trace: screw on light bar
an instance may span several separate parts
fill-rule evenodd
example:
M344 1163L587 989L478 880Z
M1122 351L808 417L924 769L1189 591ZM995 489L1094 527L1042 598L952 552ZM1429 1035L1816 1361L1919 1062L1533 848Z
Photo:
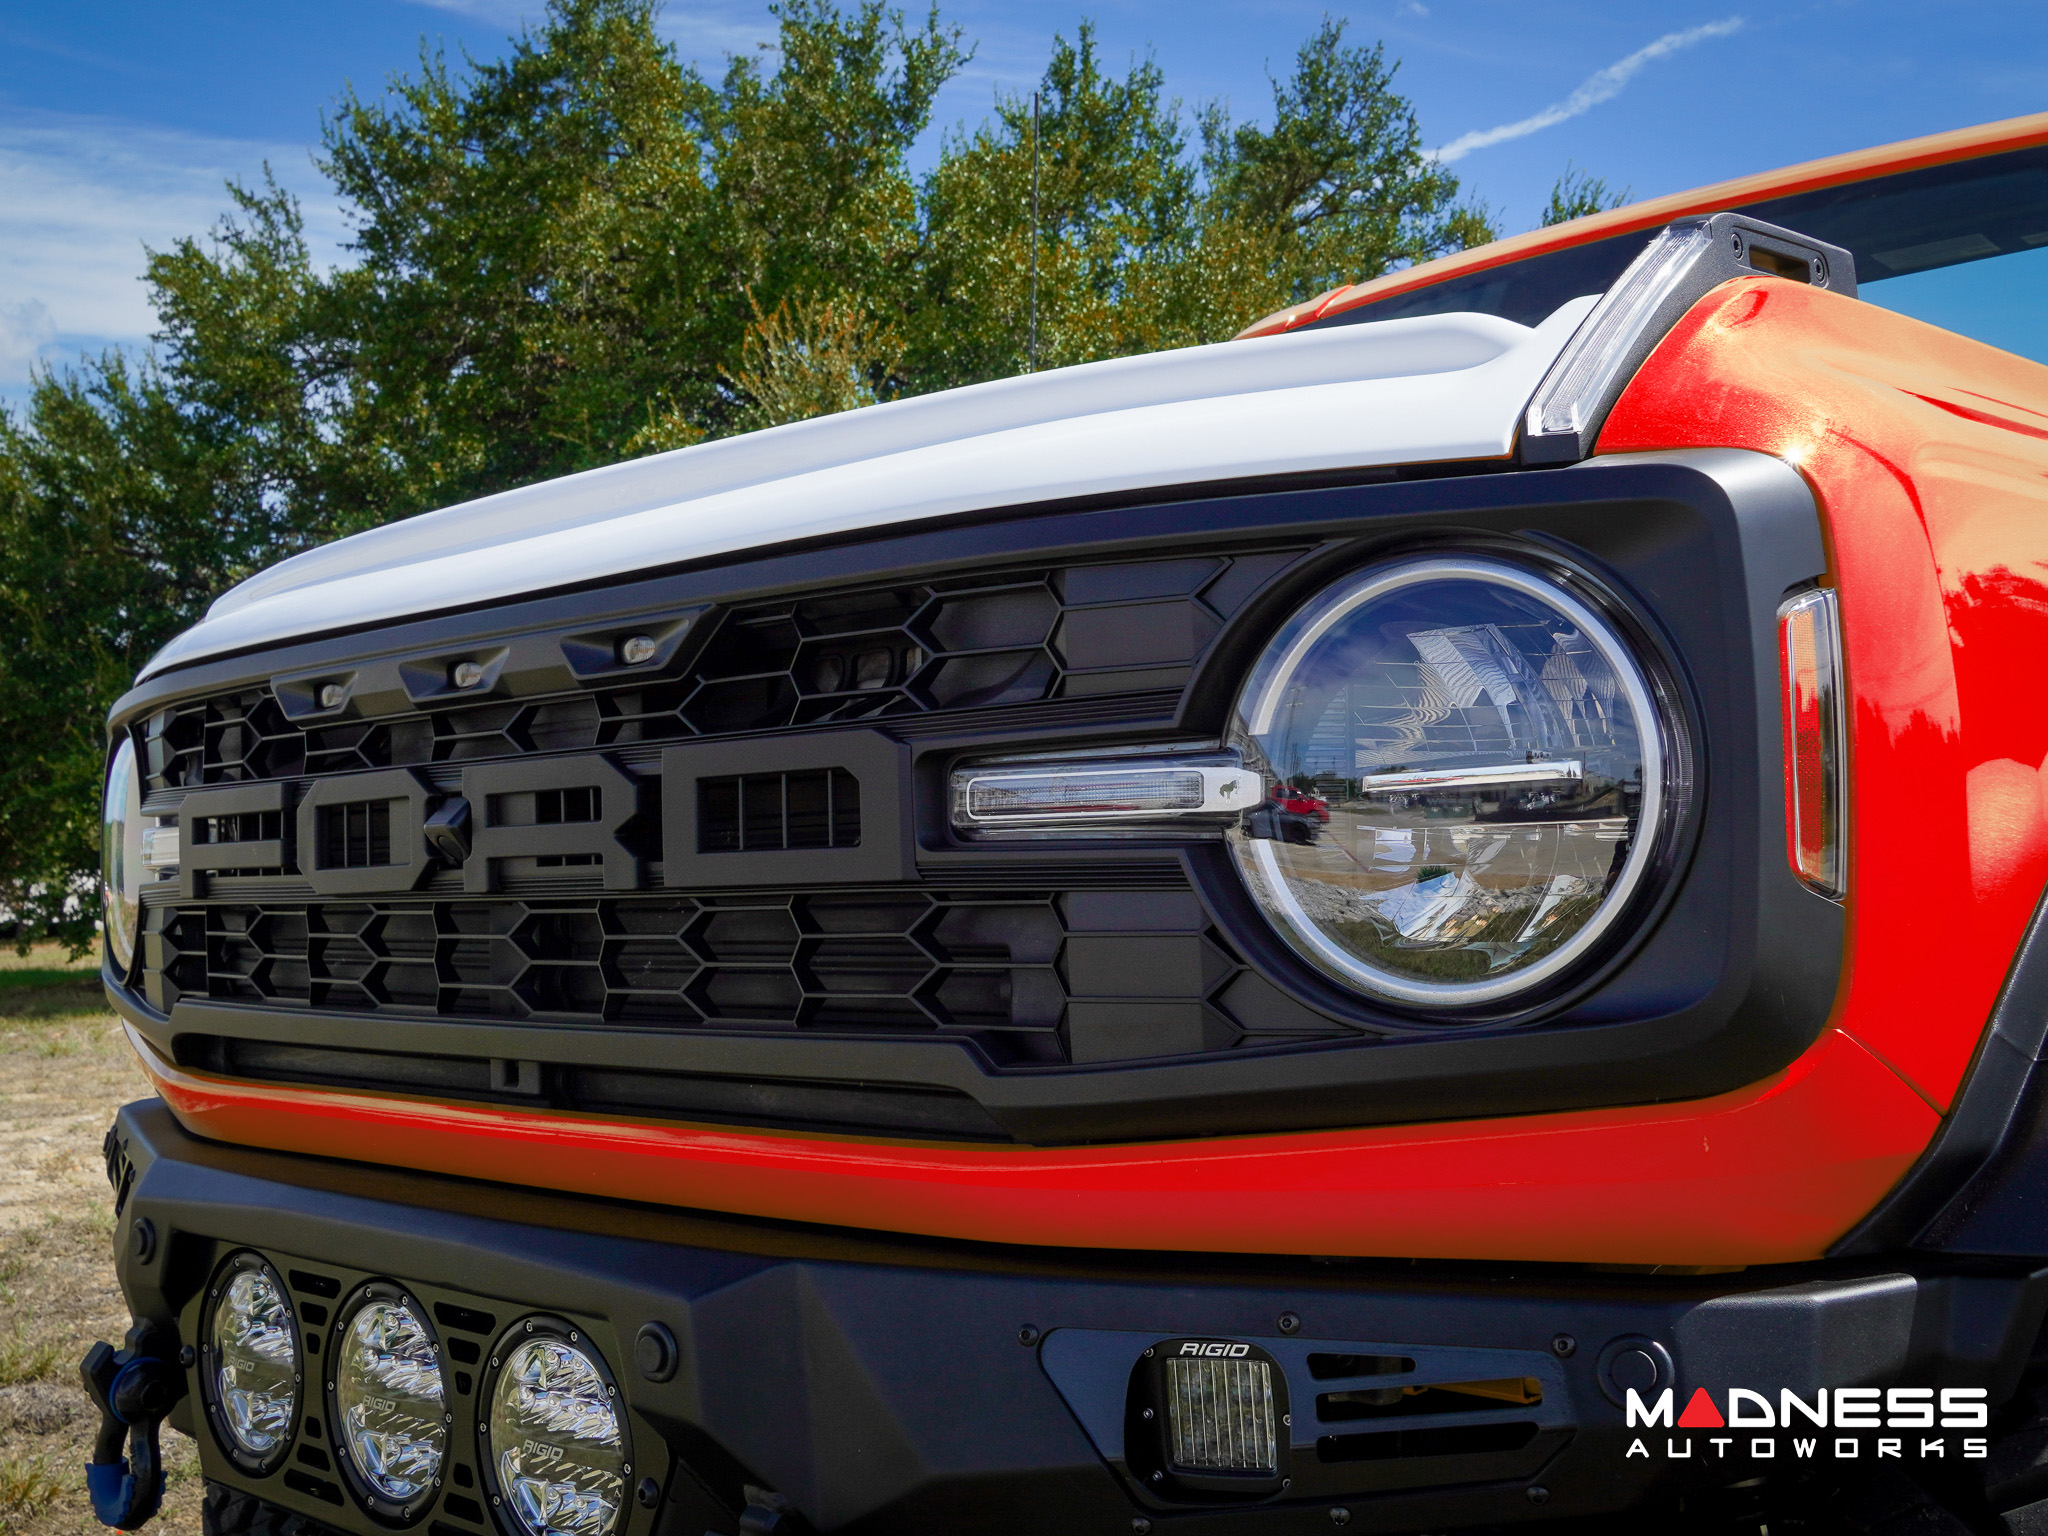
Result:
M1573 462L1587 456L1610 409L1648 355L1692 305L1714 288L1733 278L1766 276L1809 284L1851 297L1856 293L1854 257L1848 250L1741 214L1725 212L1671 223L1658 233L1591 311L1540 384L1528 408L1520 454L1526 464Z
M1362 781L1362 789L1367 794L1422 790L1436 788L1458 790L1503 784L1578 781L1583 778L1583 763L1575 760L1390 772L1368 775Z
M1780 607L1779 624L1789 862L1800 879L1821 895L1838 900L1845 890L1843 821L1846 799L1841 646L1837 595L1830 589L1816 589L1791 598Z
M954 828L969 835L987 835L1009 829L1042 833L1069 828L1091 835L1121 823L1142 825L1186 819L1229 817L1262 801L1263 789L1259 775L1237 763L1217 760L1127 760L1049 763L1032 767L992 764L955 770L950 781Z

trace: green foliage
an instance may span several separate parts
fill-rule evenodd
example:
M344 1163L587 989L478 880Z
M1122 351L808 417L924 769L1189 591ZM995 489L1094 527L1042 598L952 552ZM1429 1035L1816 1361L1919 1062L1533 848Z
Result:
M1041 367L1223 339L1279 305L1495 236L1488 216L1432 161L1381 48L1347 46L1342 23L1325 21L1274 87L1270 122L1234 122L1220 104L1185 113L1150 58L1108 68L1089 24L1056 41L1040 85L1038 224L1031 217L1033 130L1030 96L1003 96L986 120L948 133L929 172L912 174L908 154L971 52L935 11L913 21L876 0L784 0L769 61L738 57L714 80L683 64L655 30L654 0L555 0L497 59L452 64L432 50L378 96L343 93L324 125L321 165L353 223L349 259L329 270L312 261L295 201L272 182L229 189L229 211L212 232L152 254L147 275L161 329L148 359L107 355L37 379L20 417L0 421L0 729L0 906L21 919L23 942L52 927L83 949L97 914L77 896L95 865L104 714L146 658L237 580L312 544L458 500L728 433L1014 373L1026 367L1035 237Z
M1541 219L1541 227L1548 227L1622 206L1630 200L1632 189L1626 188L1611 192L1607 181L1569 164L1554 184Z
M771 314L758 315L743 341L741 368L728 379L747 404L740 411L740 424L747 428L763 428L878 403L878 391L902 364L903 347L892 330L869 319L857 304L841 301L786 298Z
M1233 126L1220 106L1203 113L1204 166L1217 215L1248 230L1273 232L1278 279L1286 284L1288 302L1306 299L1338 285L1376 277L1397 266L1489 241L1498 236L1483 206L1457 203L1457 179L1421 154L1421 133L1409 103L1391 89L1395 66L1387 64L1381 45L1350 49L1343 44L1344 22L1325 19L1316 35L1302 45L1291 80L1273 82L1275 120L1271 130L1252 124Z

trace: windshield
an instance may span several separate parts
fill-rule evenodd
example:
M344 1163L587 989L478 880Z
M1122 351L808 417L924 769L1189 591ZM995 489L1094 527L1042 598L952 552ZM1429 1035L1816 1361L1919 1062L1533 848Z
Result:
M1856 257L1859 298L2048 364L2048 145L1736 206L1753 216L1848 248ZM1465 275L1319 319L1309 328L1454 311L1480 311L1534 326L1569 299L1606 290L1643 248L1653 231L1637 231Z

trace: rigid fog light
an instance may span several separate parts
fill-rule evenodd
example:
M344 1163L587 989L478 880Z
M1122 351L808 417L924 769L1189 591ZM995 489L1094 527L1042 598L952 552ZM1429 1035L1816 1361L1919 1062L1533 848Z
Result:
M328 1394L332 1442L345 1477L371 1514L395 1524L423 1515L441 1481L450 1421L440 1348L421 1303L390 1282L373 1282L355 1293L339 1315L330 1346Z
M489 1406L481 1456L495 1507L524 1536L606 1536L617 1524L631 1469L616 1387L602 1357L581 1331L558 1319L537 1317L518 1323L498 1342L486 1382Z
M1277 1469L1276 1421L1271 1365L1263 1359L1168 1358L1166 1365L1168 1461L1175 1470L1186 1472L1240 1472L1269 1475Z
M286 1289L275 1270L255 1253L236 1253L223 1265L211 1287L205 1325L202 1394L209 1420L224 1451L244 1471L261 1474L273 1470L286 1454L298 1411L302 1365L297 1327Z
M1347 986L1400 1004L1432 1006L1484 1005L1538 985L1583 957L1615 919L1652 864L1674 796L1667 788L1676 725L1660 713L1650 679L1614 626L1556 578L1491 558L1436 556L1381 566L1340 581L1295 615L1267 649L1240 698L1234 738L1247 763L1262 772L1266 800L1232 835L1233 851L1256 901L1301 955Z
M1287 1472L1290 1438L1285 1374L1270 1354L1247 1341L1181 1337L1148 1348L1133 1377L1131 1408L1143 1430L1126 1441L1133 1469L1152 1489L1168 1497L1258 1498L1278 1490Z

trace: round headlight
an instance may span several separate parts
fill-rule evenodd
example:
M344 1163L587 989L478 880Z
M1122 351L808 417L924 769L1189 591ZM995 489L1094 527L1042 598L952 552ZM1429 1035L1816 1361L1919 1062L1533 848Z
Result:
M1666 822L1667 729L1644 671L1611 624L1554 578L1482 557L1431 557L1380 566L1337 583L1296 615L1272 642L1240 698L1235 731L1246 761L1264 772L1268 799L1232 833L1233 852L1255 898L1299 954L1348 987L1403 1005L1484 1006L1553 978L1592 948L1643 879Z
M267 1473L281 1461L288 1448L298 1409L301 1366L298 1332L285 1287L275 1271L255 1253L235 1254L223 1267L210 1294L203 1387L208 1416L225 1451L238 1466L252 1473Z
M630 1467L616 1389L601 1357L580 1332L557 1319L532 1318L514 1327L494 1352L483 1456L494 1500L523 1536L604 1536L613 1529L624 1500Z
M439 1346L427 1322L423 1306L388 1282L371 1282L355 1294L340 1315L330 1344L329 1385L331 1435L343 1472L372 1514L393 1522L409 1521L424 1513L441 1476L446 1451L449 1419Z
M144 873L142 858L142 784L132 740L124 735L115 751L107 775L103 801L103 918L108 951L118 970L125 974L132 964L140 921L140 891Z

